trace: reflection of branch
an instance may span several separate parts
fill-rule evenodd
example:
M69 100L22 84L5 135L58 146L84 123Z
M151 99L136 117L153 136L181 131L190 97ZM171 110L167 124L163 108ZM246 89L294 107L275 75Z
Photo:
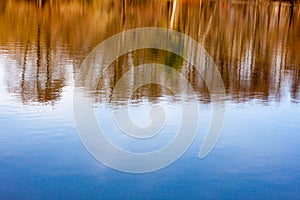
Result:
M25 47L24 57L23 64L22 74L21 83L21 90L22 100L24 103L25 97L25 78L26 68L27 60L28 44L28 40Z
M40 31L41 33L40 21L38 22L37 39L37 57L36 66L37 64L36 69L36 86L38 97L39 100L40 98L40 86L39 77L40 69L41 63L40 65L41 59L41 55L40 38Z
M37 0L38 7L41 7L43 3L43 0Z
M204 44L205 41L207 36L208 36L208 34L211 28L212 22L213 17L214 19L215 13L216 6L215 5L213 12L212 13L214 14L210 15L210 19L206 30L204 34L203 33L202 41L200 43L201 45ZM197 33L200 34L200 31Z
M47 80L46 78L45 93L45 101L52 100L52 82L51 63L51 23L48 24L50 24L48 28L47 39L47 43L46 47L47 51L46 60L46 74ZM51 19L52 18L48 19L51 20Z
M126 10L126 0L123 0L122 9L122 25L125 26L125 22L126 14L125 16Z
M172 12L170 22L170 29L173 29L175 17L176 8L177 4L177 0L175 0L173 1Z

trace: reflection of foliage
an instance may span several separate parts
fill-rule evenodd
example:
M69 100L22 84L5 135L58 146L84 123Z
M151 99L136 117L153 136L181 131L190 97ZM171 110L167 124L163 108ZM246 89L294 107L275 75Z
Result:
M165 56L165 60L164 64L173 68L177 70L181 70L180 69L183 65L183 58L173 53L167 52L167 55ZM179 40L178 42L177 40L175 44L169 44L176 52L180 52L182 54L185 49L185 45L183 40Z
M179 71L183 65L184 61L185 60L181 57L171 52L164 51L156 49L150 49L149 52L150 56L151 55L152 59L148 61L145 61L145 63L160 63L171 67ZM145 55L145 52L144 53Z
M157 26L178 30L190 36L203 45L219 67L223 77L228 93L238 100L252 98L259 94L261 98L266 99L271 95L278 99L280 95L281 84L284 79L282 72L284 70L289 71L288 81L290 86L291 95L293 99L299 98L300 50L300 11L299 3L288 7L286 2L258 3L245 3L233 1L219 2L183 0L171 1L149 0L142 1L120 0L80 0L42 1L44 5L40 5L33 1L24 1L13 0L9 1L0 1L0 44L2 49L9 50L10 59L17 60L15 70L10 69L7 79L11 92L23 93L24 99L45 102L58 99L66 80L66 63L71 64L75 71L88 52L100 42L121 31L137 27ZM134 52L134 66L153 61L171 66L185 74L199 93L204 93L205 83L188 67L185 71L181 67L186 64L181 58L172 53L147 49L145 52ZM129 67L128 58L124 57L119 59L114 68L110 71L111 83L105 91L109 92L119 78ZM18 77L23 77L21 84Z
M170 66L175 69L179 71L182 66L183 62L183 58L173 53L168 53L166 57L165 58L165 62L164 64L168 66Z

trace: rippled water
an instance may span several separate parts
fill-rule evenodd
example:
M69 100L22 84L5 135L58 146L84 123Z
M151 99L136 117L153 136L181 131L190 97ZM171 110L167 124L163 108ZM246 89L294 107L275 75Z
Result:
M0 2L0 167L0 199L60 199L65 198L96 199L142 199L173 199L226 198L295 199L299 197L300 161L300 124L300 5L296 3L292 5L286 2L224 1L153 1L103 1L99 0L85 1L44 1L40 4L35 1L12 1ZM202 76L196 73L194 66L175 54L158 49L145 49L128 52L111 63L94 88L83 91L93 105L97 119L108 138L121 148L134 152L149 152L161 148L174 138L181 121L180 103L189 101L199 104L199 127L197 136L192 145L179 160L166 168L147 174L129 174L114 170L100 163L85 149L76 130L73 113L73 95L76 77L80 76L85 83L92 77L82 73L81 64L92 49L111 36L129 29L152 26L172 29L186 34L203 46L212 58L221 73L226 91L226 98L221 100L226 104L225 123L221 137L212 152L203 160L198 159L199 149L209 125L212 114L211 96ZM150 108L158 105L165 109L166 123L162 133L149 140L137 140L120 133L113 118L112 111L125 105L129 105L129 115L136 125L143 127L151 123ZM175 70L161 74L150 72L161 80L161 85L147 85L135 91L129 101L122 98L123 91L113 98L113 90L122 76L134 68L128 79L128 86L145 79L139 75L138 66L148 63L158 63L170 66ZM190 98L186 93L187 85L177 82L175 72L183 74L195 91L195 98ZM178 85L178 95L164 86L169 83ZM194 121L191 116L186 120ZM121 40L120 47L125 44Z

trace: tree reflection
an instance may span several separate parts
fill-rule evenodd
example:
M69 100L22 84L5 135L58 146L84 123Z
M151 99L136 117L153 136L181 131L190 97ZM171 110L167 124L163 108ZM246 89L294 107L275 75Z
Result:
M49 103L59 100L63 87L68 84L70 75L67 66L72 66L75 73L86 55L100 42L115 34L132 28L154 26L174 29L189 35L205 47L221 71L228 95L230 99L238 102L253 99L260 99L264 101L274 100L279 101L282 95L282 88L287 86L292 100L299 103L300 95L299 89L300 81L300 5L293 0L293 4L283 1L274 2L238 1L203 1L181 0L166 1L154 0L139 1L129 0L94 0L56 1L49 0L33 1L0 1L0 36L1 52L9 51L8 55L11 60L5 70L8 91L19 95L24 103L31 102ZM107 81L99 84L96 94L96 101L108 101L112 91L120 77L133 66L152 62L156 62L172 66L185 75L193 86L200 100L209 101L209 95L204 82L190 65L174 54L155 50L145 50L128 53L112 63L105 77ZM163 96L171 96L170 91L157 86L148 86L134 93L133 99L140 99L147 95L154 96L156 100ZM132 76L132 81L139 77Z

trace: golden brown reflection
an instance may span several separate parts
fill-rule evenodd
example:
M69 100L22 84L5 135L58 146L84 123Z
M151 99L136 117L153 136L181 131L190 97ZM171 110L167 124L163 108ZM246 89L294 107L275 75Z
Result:
M204 46L215 61L221 72L229 98L238 102L250 99L274 100L279 101L283 94L282 89L287 88L293 101L300 102L300 7L298 3L280 2L226 1L180 0L167 1L155 0L136 1L132 0L90 0L58 1L52 0L28 1L12 0L0 2L0 55L8 61L5 65L5 86L10 93L18 95L24 103L33 102L49 103L59 100L63 87L67 86L73 78L72 72L76 72L82 61L92 48L105 39L115 34L131 28L153 26L168 28L180 31L190 36ZM150 50L144 50L126 54L112 64L106 77L111 81L104 85L99 84L96 101L107 101L117 80L130 67L129 55L134 55L133 66L154 61L171 65L185 75L193 85L201 100L210 99L202 79L193 72L193 66L181 67L187 64L175 55L165 52ZM155 97L170 96L170 92L163 88L155 86L150 86L136 92L133 98L138 99L150 94Z

